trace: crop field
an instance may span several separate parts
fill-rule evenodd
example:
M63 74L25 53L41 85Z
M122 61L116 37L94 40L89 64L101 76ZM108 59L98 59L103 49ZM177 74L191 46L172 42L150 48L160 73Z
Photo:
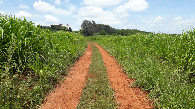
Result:
M19 19L12 16L0 16L0 87L0 107L5 109L8 108L37 108L37 105L41 103L46 93L55 86L63 76L67 74L68 67L70 67L76 60L79 56L81 56L85 49L87 44L83 36L75 33L65 32L61 31L53 32L49 30L45 30L35 27L33 23L29 22L25 19Z
M35 24L25 19L19 19L14 16L0 15L0 108L5 109L18 109L39 108L43 103L48 104L44 102L49 93L51 92L62 83L64 87L75 86L70 88L66 88L72 95L75 99L79 100L73 103L78 108L118 108L117 106L123 106L123 108L131 106L141 106L157 108L174 109L193 109L195 105L195 29L184 32L180 35L172 35L160 33L137 33L133 35L123 36L117 34L113 35L101 35L84 37L80 32L54 31L47 29L43 29L34 25ZM86 55L76 68L71 70L75 62L79 62L81 55ZM84 73L82 78L77 77L73 79L77 82L72 82L71 76L79 75L79 72ZM121 80L114 81L116 74L120 76ZM76 92L71 92L72 88L75 90L82 90L75 96ZM131 96L133 98L129 101L123 98ZM120 86L119 83L122 80L126 82ZM87 45L93 46L88 50L86 50ZM77 88L78 83L82 84L80 89ZM66 84L65 76L70 82ZM73 71L72 75L68 75L69 71ZM85 65L88 61L93 64ZM131 94L127 92L127 89L131 91ZM62 101L62 107L66 101ZM135 101L140 103L128 103ZM130 77L133 82L130 84ZM106 66L106 61L110 64ZM121 72L125 74L121 77ZM120 87L122 91L117 91ZM106 51L99 48L103 47ZM122 98L117 98L116 92L118 96ZM139 90L139 94L135 91ZM142 93L143 89L146 93ZM64 96L62 92L60 96ZM121 100L120 104L117 100ZM116 64L114 59L117 59ZM60 89L59 92L65 89ZM106 67L110 67L110 70ZM145 102L147 98L147 104ZM122 93L123 91L127 94ZM121 66L123 71L121 71Z
M97 43L106 49L111 55L115 57L129 77L136 79L134 86L140 87L149 92L150 99L152 99L155 103L156 107L161 108L182 108L189 109L195 107L195 55L195 29L191 30L175 36L164 34L154 34L152 33L147 35L143 34L139 34L128 36L108 36L110 35L102 36L97 36L89 37L88 40L92 41Z

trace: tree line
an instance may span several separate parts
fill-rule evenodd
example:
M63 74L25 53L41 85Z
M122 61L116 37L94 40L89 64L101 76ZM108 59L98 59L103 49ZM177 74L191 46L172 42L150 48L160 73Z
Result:
M37 25L37 27L39 27L43 29L48 29L54 31L60 31L60 30L64 31L68 31L72 32L71 26L70 28L68 24L66 25L68 26L62 26L62 24L58 24L60 25L53 25L47 26Z
M101 35L118 35L127 36L132 35L138 33L140 33L149 34L150 32L141 31L136 29L116 29L111 27L111 26L103 24L96 24L95 21L92 21L84 20L81 26L81 28L80 32L85 36Z

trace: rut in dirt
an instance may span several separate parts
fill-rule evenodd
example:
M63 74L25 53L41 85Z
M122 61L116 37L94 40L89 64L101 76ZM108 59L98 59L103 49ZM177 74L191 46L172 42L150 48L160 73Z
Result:
M108 52L103 49L103 48L96 44L95 44L98 48L101 54L105 65L108 73L107 74L110 81L111 87L115 90L115 94L114 95L119 106L118 107L118 108L123 109L149 109L153 108L152 103L151 101L147 99L147 93L142 91L141 89L137 88L136 88L131 87L131 84L135 81L133 80L128 78L128 76L123 72L121 68L117 63L114 58L110 56Z
M88 44L88 47L84 55L80 58L79 58L78 62L75 63L73 67L70 68L70 70L69 74L65 77L65 81L64 82L60 84L60 86L55 89L54 92L50 93L49 96L46 97L46 99L45 103L41 105L41 109L76 109L76 108L79 103L80 98L83 90L83 88L85 85L88 74L89 69L91 62L92 53L92 49L91 45Z

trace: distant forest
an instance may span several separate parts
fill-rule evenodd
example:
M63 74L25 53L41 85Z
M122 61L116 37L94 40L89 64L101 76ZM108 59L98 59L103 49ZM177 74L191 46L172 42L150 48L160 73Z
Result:
M118 35L127 36L132 35L137 33L141 33L148 34L152 32L141 31L136 29L116 29L111 27L111 26L103 24L96 24L95 21L91 21L93 22L86 20L84 20L81 26L81 28L80 32L85 36L101 35Z
M111 26L103 24L96 24L95 21L92 21L84 20L81 26L81 28L79 31L75 31L78 32L82 33L85 36L103 35L116 35L127 36L132 35L137 33L148 34L152 32L141 31L136 29L116 29L111 27ZM57 25L55 25L45 26L39 25L37 26L43 29L49 29L53 31L60 31L60 30L64 31L68 31L72 32L71 26L70 28L68 24L66 25L68 26L64 26L61 24Z
M58 24L60 25L52 25L48 26L36 25L39 27L43 29L49 29L53 31L58 31L63 30L64 31L68 31L72 32L71 26L70 28L68 24L66 25L68 26L62 26L62 24Z

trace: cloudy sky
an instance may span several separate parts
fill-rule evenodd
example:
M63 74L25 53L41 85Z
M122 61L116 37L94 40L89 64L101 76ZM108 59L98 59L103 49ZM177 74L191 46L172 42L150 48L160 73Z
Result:
M97 23L106 24L118 29L136 29L153 32L174 33L181 33L190 29L195 28L195 0L0 0L0 14L16 15L16 17L20 17L25 16L29 21L33 21L36 25L38 24L45 25L58 24L60 23L64 25L69 24L73 30L79 30L83 20L93 20Z

